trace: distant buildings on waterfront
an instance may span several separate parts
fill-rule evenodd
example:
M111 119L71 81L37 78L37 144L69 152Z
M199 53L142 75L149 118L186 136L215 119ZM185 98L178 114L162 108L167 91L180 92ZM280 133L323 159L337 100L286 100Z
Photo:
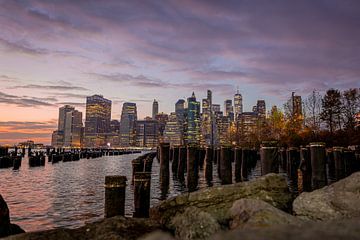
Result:
M91 148L122 147L155 147L161 142L169 142L172 146L181 145L190 145L215 146L239 143L233 139L232 135L240 134L243 138L254 132L259 125L266 117L266 107L265 100L258 100L251 112L244 112L243 107L243 99L238 89L232 99L225 99L222 110L220 104L213 103L212 92L207 90L207 97L198 102L194 92L186 100L180 99L175 103L174 112L167 114L159 111L159 102L154 99L152 106L152 115L142 120L138 120L136 103L127 102L123 103L120 119L111 119L111 112L112 102L100 95L89 96L86 100L86 106L85 121L83 126L82 113L69 104L59 108L58 129L52 133L52 147L87 147ZM301 96L293 96L293 114L302 114Z

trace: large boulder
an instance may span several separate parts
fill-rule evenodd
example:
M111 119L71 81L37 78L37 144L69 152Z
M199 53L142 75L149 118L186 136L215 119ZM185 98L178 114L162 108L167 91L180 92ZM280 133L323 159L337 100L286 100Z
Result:
M293 210L295 215L304 219L321 220L325 220L339 218L360 216L360 172L357 172L348 177L330 185L312 192L304 192L297 197L293 203Z
M238 229L219 234L211 239L218 240L261 240L265 239L270 240L305 240L318 239L335 240L342 239L351 240L360 239L360 227L359 229L360 218L336 220L328 222L307 222L300 226L294 225L276 225L264 228L247 229Z
M304 221L289 214L274 207L270 204L261 200L253 199L242 199L235 201L233 205L230 210L230 216L231 220L229 225L230 229L245 228L258 228L267 227L275 225L286 224L301 225Z
M127 239L125 240L135 239L157 230L161 229L158 223L148 219L126 218L121 216L117 216L112 218L108 218L98 222L88 224L83 227L76 229L64 229L62 228L45 231L38 232L34 232L12 236L7 239L22 240L30 240L34 239L39 240L45 240L60 239L64 240L83 239L91 239L116 240L120 240Z
M177 213L171 222L171 226L175 231L175 238L183 240L197 240L208 239L216 233L220 231L221 228L217 221L208 213L202 211L195 207L190 207L185 209L184 213Z
M176 214L178 212L184 212L184 209L194 205L202 211L207 212L221 224L227 225L229 218L229 210L234 202L239 199L244 198L259 199L269 203L275 207L287 211L291 209L291 204L293 199L284 177L278 174L271 173L249 182L243 182L230 185L226 185L208 188L195 192L183 194L169 199L162 202L158 205L150 209L150 217L158 221L168 227L169 227L171 220Z
M1 195L0 193L0 238L6 237L12 235L23 233L26 232L17 225L10 222L10 213L7 204Z

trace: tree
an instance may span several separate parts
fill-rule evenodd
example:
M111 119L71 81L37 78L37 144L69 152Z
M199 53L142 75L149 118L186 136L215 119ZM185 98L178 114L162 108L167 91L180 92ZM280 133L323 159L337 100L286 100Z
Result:
M314 132L315 132L319 131L321 122L320 116L321 112L322 100L322 96L316 90L312 90L314 91L309 95L305 101L306 119L306 125Z
M331 134L338 128L336 127L341 127L341 109L342 105L341 100L341 94L339 90L332 89L328 89L322 101L322 107L321 118L327 125Z
M342 109L345 126L346 129L351 130L355 130L355 114L359 112L360 110L360 92L358 88L351 88L343 92L342 99Z

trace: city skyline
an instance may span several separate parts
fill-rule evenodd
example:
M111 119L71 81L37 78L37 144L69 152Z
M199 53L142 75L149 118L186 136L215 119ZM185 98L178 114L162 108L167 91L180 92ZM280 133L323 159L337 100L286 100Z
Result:
M51 134L57 127L58 108L69 103L85 115L85 96L100 94L112 101L111 118L119 121L123 102L136 102L139 120L152 115L152 103L155 98L159 103L159 112L172 113L174 104L180 98L186 99L194 90L198 101L207 97L205 89L213 90L213 103L222 106L226 98L233 101L237 88L242 96L243 112L250 112L258 99L264 99L269 110L274 104L280 108L292 92L305 97L315 89L322 92L331 87L342 90L352 87L360 87L360 64L358 43L360 39L359 1L329 1L323 2L303 1L292 3L287 1L215 2L205 1L176 3L172 2L125 2L109 1L104 5L97 1L88 4L71 1L48 2L36 1L0 1L0 24L2 28L0 35L0 143L14 143L29 139L46 143L50 142Z

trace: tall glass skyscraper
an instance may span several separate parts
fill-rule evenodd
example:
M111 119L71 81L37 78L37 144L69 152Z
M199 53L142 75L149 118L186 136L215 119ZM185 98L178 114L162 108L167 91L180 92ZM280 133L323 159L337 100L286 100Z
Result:
M111 106L112 102L101 95L95 95L87 97L86 106L85 132L85 147L97 147L106 146L105 135L110 132L111 110Z
M188 104L187 115L187 120L186 139L186 143L189 144L199 144L200 140L200 102L197 102L196 99L194 92L193 92L191 98L190 96L187 100Z
M155 100L157 99L154 99L152 107L152 119L155 120L156 118L156 116L159 112L159 105L157 101Z
M231 99L227 99L226 101L225 99L224 106L224 113L225 113L224 115L230 118L231 121L235 120L234 119L234 113L232 104L232 100Z
M237 90L237 92L234 96L234 114L235 120L238 120L239 119L239 115L242 114L243 111L242 96L239 92L239 90Z
M124 147L135 146L136 144L136 128L137 114L137 110L136 103L126 102L123 104L120 123L120 146Z

